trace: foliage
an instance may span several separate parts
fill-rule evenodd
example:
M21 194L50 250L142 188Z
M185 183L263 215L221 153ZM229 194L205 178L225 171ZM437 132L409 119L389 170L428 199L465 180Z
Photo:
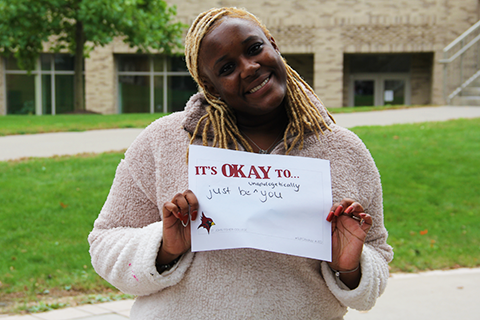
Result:
M57 115L53 116L49 115L38 116L30 115L12 115L0 117L0 136L10 135L55 132L80 131L119 128L144 128L155 120L165 115L162 113L151 114L147 113L139 114L126 114L104 115L97 114L79 115Z
M103 46L111 42L113 38L121 36L126 43L142 52L148 52L153 49L169 53L181 46L181 38L184 25L178 22L173 22L172 17L176 15L176 7L169 7L164 0L12 0L0 0L0 52L4 55L13 55L17 60L20 68L31 71L35 69L37 59L44 49L44 44L52 40L50 50L54 52L66 50L77 57L82 57L75 60L75 88L81 87L81 92L76 91L75 100L75 110L82 109L78 107L80 98L83 106L83 87L82 74L83 56L97 46Z
M82 23L84 37L91 47L107 45L117 36L124 36L124 41L131 46L147 52L151 49L160 49L170 52L181 45L182 23L172 23L172 17L177 14L175 7L170 7L162 0L66 0L0 0L0 46L4 53L13 53L18 60L22 68L29 70L35 69L35 61L43 50L43 44L49 42L51 36L56 36L56 40L51 49L56 52L66 49L73 54L76 48L76 27L78 23Z

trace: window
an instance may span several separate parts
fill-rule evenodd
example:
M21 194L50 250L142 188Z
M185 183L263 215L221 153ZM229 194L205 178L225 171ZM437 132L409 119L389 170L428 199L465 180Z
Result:
M314 82L314 54L281 54L286 60L289 65L313 88Z
M116 60L118 69L118 101L119 113L156 113L182 111L190 96L197 92L197 85L191 77L187 69L183 57L168 57L161 55L118 55Z
M68 54L42 54L37 63L37 68L32 71L30 75L25 70L21 70L18 66L15 58L5 58L5 65L7 114L58 114L70 112L74 111L74 57Z

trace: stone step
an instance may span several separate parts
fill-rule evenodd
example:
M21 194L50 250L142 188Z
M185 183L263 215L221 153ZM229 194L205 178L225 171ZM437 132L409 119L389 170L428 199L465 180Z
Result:
M480 96L480 86L470 86L466 88L459 94L462 96Z
M468 106L480 106L480 96L458 96L453 99L452 100L451 105Z
M471 82L469 86L478 87L480 87L480 77L476 78L472 83Z

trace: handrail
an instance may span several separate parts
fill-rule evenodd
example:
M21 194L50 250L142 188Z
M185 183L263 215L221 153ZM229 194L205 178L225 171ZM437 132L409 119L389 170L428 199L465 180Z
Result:
M479 21L476 23L461 35L453 41L443 49L443 52L447 53L450 49L461 41L466 37L472 32L480 26L480 21Z
M458 95L475 80L480 77L480 47L478 43L480 43L480 20L472 26L443 49L443 59L437 60L443 64L443 96L448 105L456 95ZM467 38L471 39L466 45ZM453 49L456 51L450 53L449 51ZM459 61L453 62L459 58ZM469 78L465 81L463 80Z
M448 97L447 101L449 102L464 89L471 83L475 80L480 77L480 71L477 71L477 72L460 86L453 91Z
M453 61L458 57L460 56L472 46L477 42L480 40L480 35L479 35L472 40L460 50L451 57L448 59L442 59L438 61L441 63L449 63ZM445 53L445 50L444 51Z

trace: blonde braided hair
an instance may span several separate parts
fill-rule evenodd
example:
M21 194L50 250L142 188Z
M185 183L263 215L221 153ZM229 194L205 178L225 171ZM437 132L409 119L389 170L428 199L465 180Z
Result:
M218 25L220 20L224 17L245 19L253 22L260 27L268 39L272 38L270 32L255 16L245 10L234 8L214 8L200 14L192 24L185 39L185 55L187 67L209 104L206 108L207 114L200 118L190 140L191 145L199 132L204 121L202 136L203 145L208 145L207 134L211 126L214 132L213 147L228 148L228 143L233 143L238 151L238 142L243 145L246 151L253 152L252 148L238 129L234 112L226 103L213 95L208 91L200 77L198 62L199 51L203 38ZM289 118L289 122L284 134L284 145L287 155L299 142L299 149L303 148L305 131L313 131L319 138L319 132L323 133L322 125L331 131L320 113L308 96L305 88L318 98L311 87L284 61L287 72L287 101L286 110ZM295 138L289 147L287 144L287 138L290 134ZM332 116L327 112L332 121Z

